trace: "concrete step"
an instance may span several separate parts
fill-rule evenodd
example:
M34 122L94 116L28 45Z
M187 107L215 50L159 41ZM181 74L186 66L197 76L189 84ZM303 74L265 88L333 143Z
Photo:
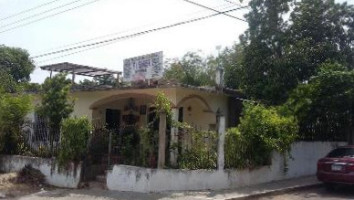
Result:
M88 182L88 187L91 189L102 189L106 190L107 188L106 183L104 183L97 181L92 181Z
M102 183L106 184L106 175L97 175L96 177L96 181Z

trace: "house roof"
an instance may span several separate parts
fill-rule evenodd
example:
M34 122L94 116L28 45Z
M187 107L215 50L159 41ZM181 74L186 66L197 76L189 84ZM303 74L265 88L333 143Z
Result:
M65 62L64 63L60 63L42 66L40 67L42 70L46 70L50 71L59 72L74 73L72 74L87 76L92 77L108 75L122 74L122 72L118 71L105 69L101 68L93 67L82 65Z
M163 80L163 79L149 84L145 83L136 83L132 85L121 85L117 87L107 86L104 85L100 86L87 86L75 85L71 88L73 92L88 91L97 91L118 90L140 89L166 88L186 88L200 91L210 93L217 93L240 98L244 98L244 94L238 90L237 90L230 88L225 87L221 88L219 88L211 86L195 86L184 84L182 84L172 80Z

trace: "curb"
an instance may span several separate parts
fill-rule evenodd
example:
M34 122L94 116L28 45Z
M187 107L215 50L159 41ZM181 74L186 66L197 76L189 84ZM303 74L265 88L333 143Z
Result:
M256 193L244 196L228 198L224 200L248 200L250 199L264 197L270 195L277 195L295 191L305 189L309 189L322 187L324 185L321 183L312 183L314 184L303 185L290 187L279 189L271 190L263 192Z

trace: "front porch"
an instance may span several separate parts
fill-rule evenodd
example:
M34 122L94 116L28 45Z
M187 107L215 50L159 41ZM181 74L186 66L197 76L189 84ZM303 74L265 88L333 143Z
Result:
M91 113L92 122L98 131L102 131L101 127L105 127L108 131L104 137L108 138L107 148L103 149L102 155L95 157L100 157L102 163L115 164L124 164L156 168L158 164L159 142L162 134L165 138L163 143L165 147L164 155L165 161L160 165L172 167L177 165L179 155L183 149L189 148L194 144L193 139L190 134L186 134L185 130L179 129L170 123L166 123L161 129L160 115L157 111L154 104L158 93L164 93L171 105L171 113L170 120L166 121L182 122L189 125L195 131L208 131L215 132L217 127L216 120L217 112L227 113L227 105L228 99L226 95L211 93L207 93L185 88L146 88L142 89L103 91L90 92L96 97L89 106ZM75 92L78 107L82 108L80 100L83 101L87 93L83 92ZM142 134L145 134L151 145L148 150L143 147ZM84 110L75 109L74 114L78 111L82 112ZM141 155L147 156L142 160Z

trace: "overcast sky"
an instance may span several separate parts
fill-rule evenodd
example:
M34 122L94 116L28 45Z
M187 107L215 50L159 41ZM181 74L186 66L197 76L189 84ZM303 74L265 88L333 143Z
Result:
M27 9L49 2L54 0L0 0L0 27L0 32L28 22L78 6L91 2L93 3L16 29L0 33L0 44L24 48L33 56L54 51L59 47L109 34L109 37L101 37L88 43L127 35L150 29L212 14L213 12L188 3L182 0L58 0L53 3L12 18L2 19L6 17ZM220 15L212 18L156 32L137 37L119 41L109 45L65 57L57 58L66 54L61 54L35 59L37 68L32 75L32 82L42 82L48 76L48 72L39 70L38 66L61 62L69 62L122 71L123 59L160 51L164 51L164 58L182 57L187 51L203 51L205 55L216 54L216 46L231 46L248 27L247 23L230 17ZM223 11L239 7L239 5L231 3L239 0L192 0L201 4ZM240 18L249 10L244 9L229 13ZM37 15L50 9L54 10L43 15ZM61 8L55 8L66 4L71 4ZM354 0L348 0L353 5Z

